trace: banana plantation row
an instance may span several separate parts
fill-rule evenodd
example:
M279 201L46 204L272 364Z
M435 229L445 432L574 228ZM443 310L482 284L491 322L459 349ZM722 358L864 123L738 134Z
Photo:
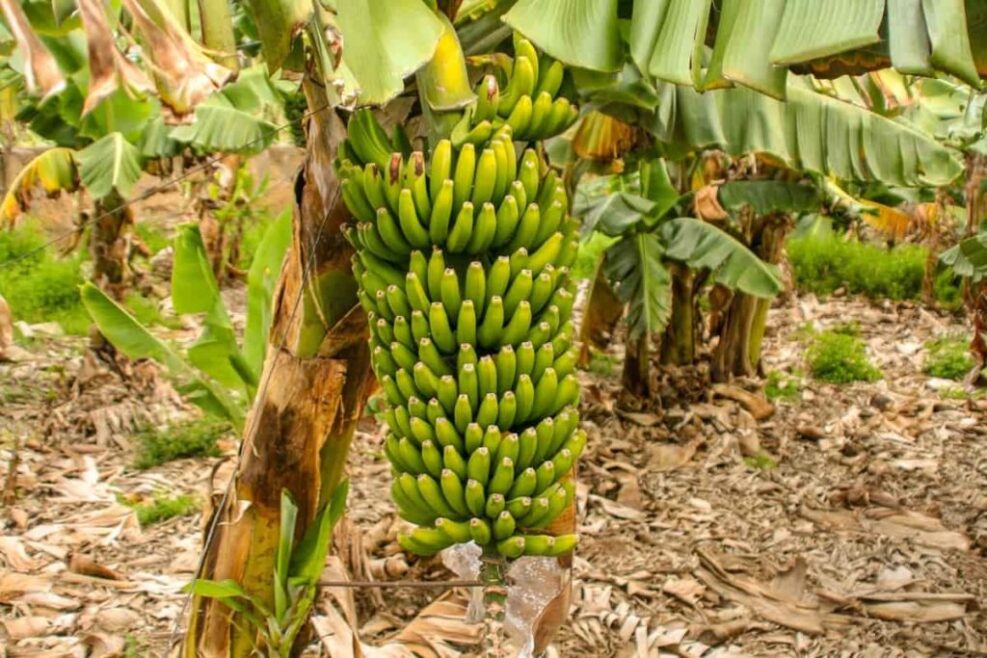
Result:
M97 0L49 4L4 0L3 92L17 112L10 116L51 146L21 170L0 207L3 222L12 225L37 197L83 190L93 204L83 227L94 265L82 299L104 340L128 357L159 360L191 402L234 423L243 434L239 463L229 493L212 518L186 630L185 656L246 656L260 646L273 655L292 655L304 633L334 525L344 510L346 453L367 399L379 386L392 500L413 528L399 538L406 551L424 555L473 541L496 571L521 555L553 559L568 568L577 543L573 479L588 436L579 427L579 368L617 337L624 339L624 386L635 395L649 396L652 368L709 361L714 380L758 375L771 300L785 289L786 243L793 231L877 231L885 240L921 239L931 252L925 276L961 280L974 336L970 385L977 385L987 354L987 233L982 232L985 116L980 76L987 73L983 3L765 1L425 0L248 1L124 0L120 7ZM184 352L141 325L121 303L134 280L136 182L146 172L173 182L195 172L204 183L203 224L181 228L174 242L171 296L176 313L202 315L203 335ZM215 236L216 210L236 200L238 175L223 182L219 166L293 138L306 148L294 187L294 217L270 225L249 273L247 330L239 342L220 292L235 263L235 230L223 224ZM547 644L563 614L537 634Z

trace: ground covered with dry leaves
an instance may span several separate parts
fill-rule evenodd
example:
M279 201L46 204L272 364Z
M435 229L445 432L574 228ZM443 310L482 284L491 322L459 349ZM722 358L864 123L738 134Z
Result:
M773 309L765 352L766 370L787 373L794 382L786 398L767 402L757 381L710 386L703 368L656 373L659 400L643 404L621 396L618 368L605 358L584 375L584 422L592 440L579 469L580 546L575 559L571 618L549 653L558 656L890 656L987 655L987 404L978 399L955 399L921 371L928 339L963 329L960 322L913 305L802 297ZM184 606L182 587L194 573L202 535L202 512L140 527L132 504L163 493L193 495L205 509L231 472L234 440L219 444L225 456L174 461L145 471L133 468L134 426L163 426L192 414L154 366L137 363L114 370L83 354L84 340L38 336L16 363L0 364L0 479L3 497L0 541L0 656L164 656ZM442 644L443 656L459 655L451 646L477 638L478 629L459 620L462 608L457 592L425 609L443 590L419 588L329 589L321 603L311 655L350 656L353 639L341 636L341 625L358 627L368 656L383 655L396 632L426 609L401 638L406 643ZM352 450L350 511L338 535L326 579L442 581L452 577L438 561L403 556L393 539L398 529L384 483L388 475L375 422L366 420ZM803 378L806 322L823 328L855 319L884 378L874 383L835 386Z

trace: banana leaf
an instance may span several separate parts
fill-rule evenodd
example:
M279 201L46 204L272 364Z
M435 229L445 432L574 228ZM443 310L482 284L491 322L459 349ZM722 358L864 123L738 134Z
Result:
M717 283L757 297L770 298L781 292L783 286L776 266L766 263L735 238L710 223L692 217L682 217L662 223L659 230L665 245L665 258L679 261L694 269L709 269L714 273Z
M141 174L141 159L139 150L118 132L109 134L78 152L75 157L79 167L79 175L88 192L96 199L101 199L114 192L125 198L129 196L131 191Z
M286 212L269 224L257 248L247 276L247 310L242 352L246 362L257 378L260 374L267 346L267 336L273 317L274 310L272 305L273 293L278 281L285 254L292 240L292 223L291 214Z
M643 332L653 333L663 331L670 319L672 299L671 277L662 259L664 248L660 239L654 232L627 234L605 251L604 271L619 299L628 305L627 324L632 337L639 337Z
M615 0L520 0L504 15L503 20L551 56L573 66L599 71L618 71L623 63L621 38L618 31L617 4Z

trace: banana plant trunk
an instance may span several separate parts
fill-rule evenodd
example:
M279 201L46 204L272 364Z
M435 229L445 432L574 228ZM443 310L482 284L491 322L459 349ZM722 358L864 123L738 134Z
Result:
M233 579L254 596L273 606L273 577L280 522L281 491L287 488L299 508L296 535L300 538L342 477L349 446L371 384L367 321L358 301L350 263L352 251L340 230L348 216L339 194L339 183L332 164L337 145L345 136L345 125L332 109L314 112L307 127L307 155L295 185L294 239L281 275L261 385L246 426L238 464L225 505L216 510L215 537L206 547L201 579ZM192 658L242 658L258 650L256 634L248 622L216 600L195 597L190 610L183 655ZM326 107L324 90L307 78L304 86L309 108Z
M622 384L624 389L633 395L643 398L651 397L650 376L650 337L645 331L637 336L628 335L626 342L624 363L622 375Z
M125 205L125 200L115 191L96 201L94 205L89 247L93 265L92 281L116 300L121 300L133 279L133 272L130 265L130 256L133 246L133 235L134 217L132 208Z
M692 270L678 265L671 265L672 281L672 310L670 319L661 342L661 364L666 365L689 365L694 362L696 346L695 305L694 287L695 276Z
M726 309L721 327L719 342L714 352L711 373L714 381L721 382L736 376L753 376L760 372L761 351L768 313L771 304L770 300L736 292ZM759 258L768 263L776 265L783 259L785 241L793 226L791 218L787 213L774 213L754 218L750 247Z
M963 284L964 303L973 328L973 335L970 345L971 352L974 359L974 366L963 382L970 388L981 382L983 369L987 364L987 282L974 282L968 279ZM983 184L987 176L987 157L976 153L971 153L967 155L966 172L966 183L967 223L964 236L969 237L977 233L981 224L987 216L987 194L984 193Z

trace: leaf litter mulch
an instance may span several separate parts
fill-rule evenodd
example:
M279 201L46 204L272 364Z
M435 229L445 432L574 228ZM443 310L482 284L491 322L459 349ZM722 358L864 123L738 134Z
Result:
M592 439L579 471L580 546L575 561L571 616L548 653L554 656L892 656L987 655L987 403L943 394L945 384L921 373L927 340L963 331L962 323L911 305L800 297L772 311L765 349L766 370L787 373L788 397L768 403L755 380L709 386L703 367L656 373L659 401L643 404L622 398L617 371L584 373L584 421ZM234 442L225 443L224 457L179 460L143 471L132 468L136 425L164 426L191 414L167 383L147 364L131 364L118 374L99 367L69 338L30 345L31 358L0 366L0 479L4 500L0 541L0 656L163 656L185 599L181 589L194 572L203 530L202 514L182 516L141 528L131 503L163 495L190 494L207 506L231 471ZM482 655L479 627L462 622L462 593L420 588L328 588L320 603L310 656ZM399 528L382 482L388 478L379 429L368 418L350 454L351 508L337 536L325 579L440 581L454 577L438 561L405 556L394 541ZM803 377L807 321L820 329L855 320L883 380L836 387Z

